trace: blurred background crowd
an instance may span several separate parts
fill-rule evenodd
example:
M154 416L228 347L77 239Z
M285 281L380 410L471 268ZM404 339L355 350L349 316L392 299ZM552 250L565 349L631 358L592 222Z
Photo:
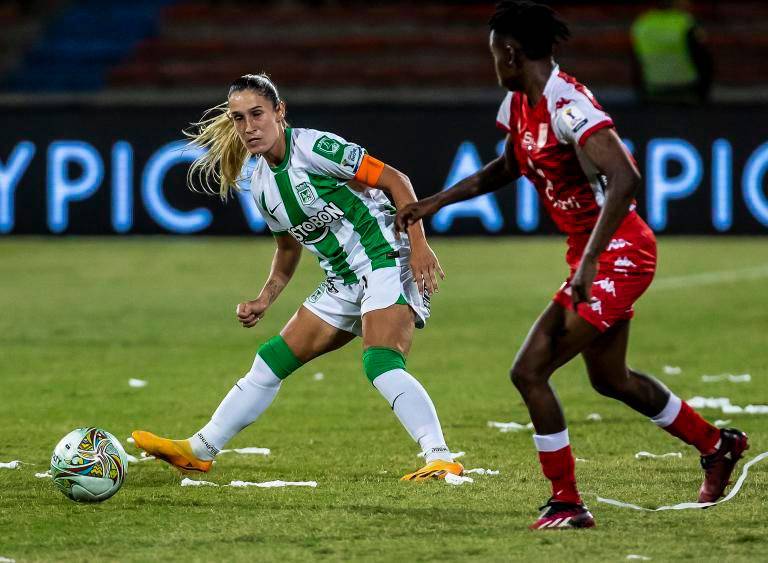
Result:
M7 0L0 4L0 90L6 97L31 93L96 93L122 98L164 96L219 100L224 87L239 74L267 70L280 86L303 99L434 101L465 96L469 99L499 99L487 46L487 21L493 3L465 1L388 2L273 0ZM732 102L768 101L768 2L702 0L695 2L549 1L571 25L573 37L556 57L563 67L607 101Z

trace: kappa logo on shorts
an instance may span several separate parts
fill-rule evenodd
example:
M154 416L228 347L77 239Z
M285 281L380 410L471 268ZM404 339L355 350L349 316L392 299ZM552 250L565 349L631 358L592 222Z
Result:
M627 272L629 268L635 268L638 266L625 256L623 257L618 257L614 263L614 269L616 272L625 273Z
M300 224L290 228L289 231L294 238L301 243L307 245L317 244L326 237L330 230L329 225L335 221L344 217L344 213L334 202L326 205L323 209Z
M622 249L629 246L634 246L630 242L622 238L612 239L609 244L606 250L610 251Z
M616 296L615 286L614 282L610 278L606 278L593 282L593 284L598 286L605 292L614 296Z

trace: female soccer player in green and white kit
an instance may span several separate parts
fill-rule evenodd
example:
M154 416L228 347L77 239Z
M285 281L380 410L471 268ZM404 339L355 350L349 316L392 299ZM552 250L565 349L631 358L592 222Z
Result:
M437 287L437 275L444 276L438 261L426 241L421 223L415 224L399 239L394 230L395 209L382 191L389 193L398 208L417 200L407 176L366 154L364 149L331 133L287 127L284 103L267 75L246 75L232 82L222 113L199 123L199 130L191 135L192 143L209 150L190 168L190 178L199 173L208 189L226 198L251 155L259 156L251 181L251 192L262 215L275 237L277 248L268 279L257 299L237 305L237 319L246 328L255 326L291 279L304 247L317 256L328 277L291 318L280 333L261 345L249 372L234 385L206 425L187 440L169 440L145 431L132 432L137 447L181 469L208 472L217 453L241 430L250 424L270 405L285 378L309 360L344 346L356 336L363 336L363 365L366 376L386 399L402 424L426 455L426 466L402 478L406 480L441 479L448 473L460 475L464 467L454 461L446 445L436 411L426 390L404 369L415 326L422 328L429 315L429 296ZM211 178L220 185L214 191L207 182Z

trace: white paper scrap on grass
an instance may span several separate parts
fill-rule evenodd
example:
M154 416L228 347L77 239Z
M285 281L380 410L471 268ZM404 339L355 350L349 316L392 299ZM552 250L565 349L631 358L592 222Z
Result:
M673 457L678 458L682 458L682 452L670 452L662 454L655 454L645 451L641 451L636 453L634 457L637 459L646 458L671 458Z
M625 558L628 560L640 560L647 561L651 560L651 558L646 556L635 554L630 554Z
M723 419L716 419L713 424L717 427L719 428L723 428L726 426L731 423L731 419L721 420Z
M458 451L460 452L450 452L450 454L453 458L454 460L466 455L466 452L462 451ZM417 454L417 457L425 458L426 456L426 452L421 452Z
M754 405L750 404L746 406L733 405L728 397L707 397L695 396L686 402L693 408L698 409L707 408L720 409L725 414L768 414L768 405Z
M675 505L662 506L655 508L646 508L633 504L611 499L605 498L595 495L598 502L604 503L619 507L630 508L635 510L656 512L655 511L675 510L694 509L702 509L729 501L739 492L745 481L750 467L760 462L768 457L768 452L763 452L745 464L742 468L741 474L729 493L725 497L718 501L701 503L693 502L680 503Z
M578 458L578 457L574 459L576 460L574 461L579 462L586 462L589 460L582 458Z
M585 418L589 421L602 421L602 416L598 413L591 413Z
M445 477L445 482L448 484L457 486L462 485L466 483L470 484L474 482L474 479L470 477L461 476L448 473Z
M209 486L218 487L219 485L215 483L209 481L199 480L190 479L185 477L180 483L182 487L186 487L193 486L197 487L202 486Z
M702 375L701 378L702 382L712 382L727 381L733 383L742 383L751 381L751 375L747 373L747 374L734 375L729 373L730 374L710 375Z
M265 482L251 482L236 480L234 480L224 486L245 488L246 487L273 488L292 486L303 487L317 487L318 483L314 481L295 482L278 480Z
M127 460L129 463L134 464L140 463L156 459L154 456L150 456L145 453L147 452L142 452L140 457L137 457L130 454L126 454Z
M271 451L269 448L255 447L243 447L245 448L225 449L220 451L219 454L234 452L238 454L245 455L270 455Z
M135 444L135 441L133 437L129 436L126 440L126 442L133 444Z
M534 425L530 422L524 425L516 422L506 422L488 421L488 427L494 428L498 428L500 432L506 433L507 432L515 432L523 430L532 430Z
M665 365L664 367L663 365L663 370L664 374L669 375L680 375L682 372L682 368L681 368L677 366Z
M138 379L134 378L130 378L128 382L129 386L133 388L139 388L146 387L149 383L145 380Z
M497 475L501 472L499 470L495 470L483 468L471 468L473 469L468 469L464 471L464 475L470 474L487 475L492 476Z
M22 464L23 463L19 460L12 460L14 461L6 462L0 462L0 469L19 469Z
M15 563L15 559L8 558L0 556L0 563Z
M34 477L39 478L52 478L52 475L49 470L46 471L41 473L39 472L35 473Z
M325 376L324 375L322 372L318 372L313 375L313 380L315 381L319 381L323 380Z

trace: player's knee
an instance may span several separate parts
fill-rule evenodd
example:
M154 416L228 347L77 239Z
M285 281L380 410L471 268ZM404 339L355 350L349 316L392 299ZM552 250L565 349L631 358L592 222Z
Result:
M540 374L534 369L522 362L516 361L510 370L509 374L511 381L516 388L522 392L540 382L541 378Z
M397 369L405 370L406 361L404 355L398 351L390 348L373 346L366 349L363 353L363 366L365 374L371 383L382 374Z
M278 335L268 340L260 347L255 361L250 373L259 373L259 360L263 361L269 369L278 379L283 380L297 369L303 365L282 337Z
M605 378L590 376L590 381L593 389L602 395L611 398L620 398L623 394L623 390L618 382Z

